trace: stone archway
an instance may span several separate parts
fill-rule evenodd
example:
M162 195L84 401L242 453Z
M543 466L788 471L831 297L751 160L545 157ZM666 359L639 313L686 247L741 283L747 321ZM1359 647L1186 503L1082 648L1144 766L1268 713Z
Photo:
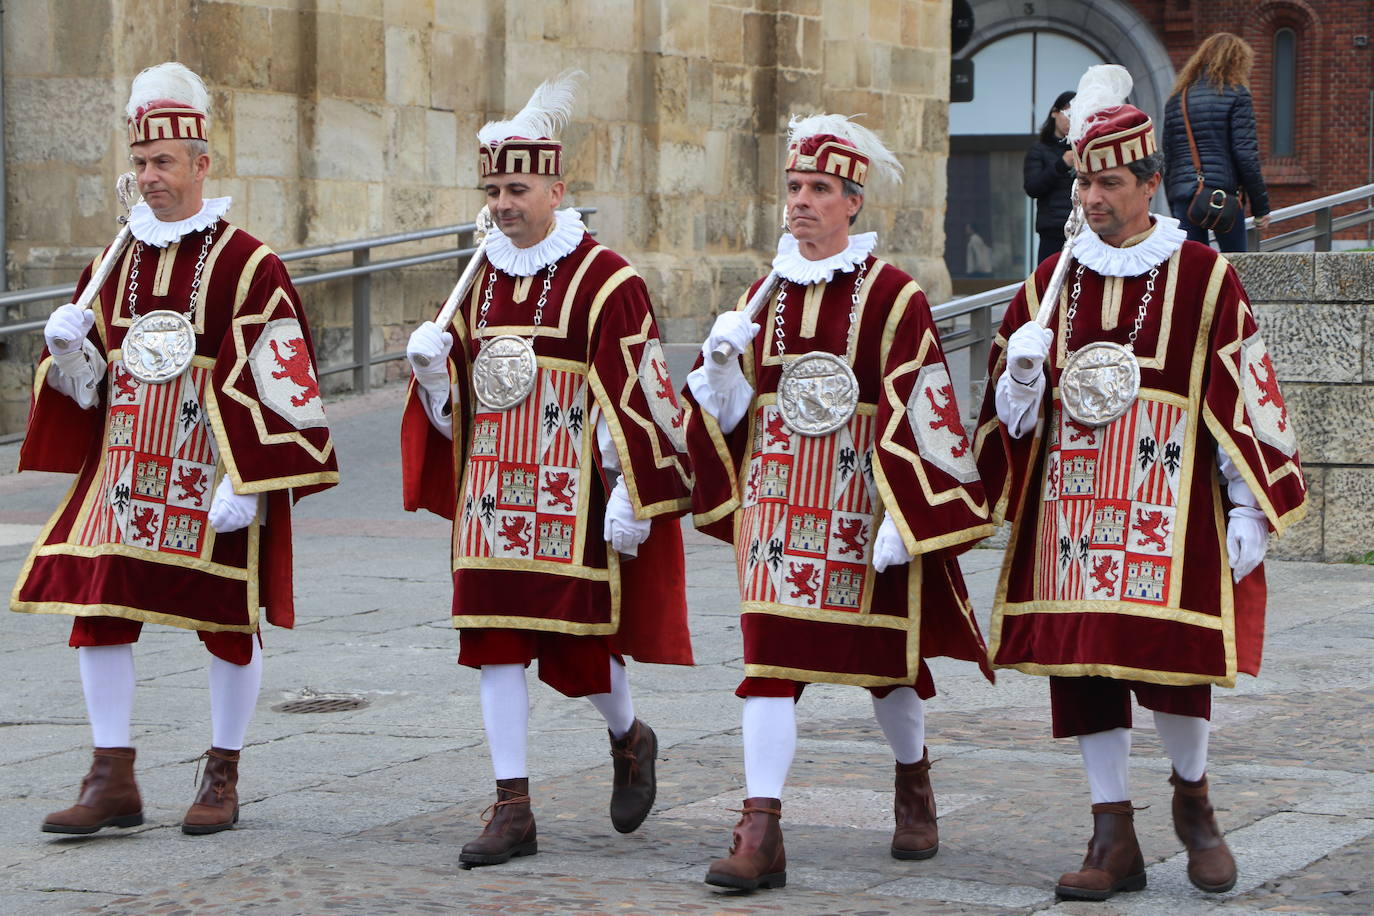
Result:
M1166 50L1146 20L1130 4L1120 0L972 0L975 29L969 41L956 58L971 57L988 44L1012 34L1034 29L1044 29L1065 33L1093 48L1106 60L1126 66L1136 84L1130 100L1158 122L1176 73Z

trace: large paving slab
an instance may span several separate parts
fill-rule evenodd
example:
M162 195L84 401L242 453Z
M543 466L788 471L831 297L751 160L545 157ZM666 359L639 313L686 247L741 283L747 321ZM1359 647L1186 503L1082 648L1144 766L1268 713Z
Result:
M900 862L889 857L892 761L864 690L826 686L809 688L798 709L800 740L784 804L789 886L748 896L716 891L700 881L710 860L724 854L743 793L739 730L740 650L732 560L728 548L687 530L690 622L698 665L692 668L632 668L637 710L661 735L659 795L653 816L629 837L615 833L606 815L610 773L604 728L590 704L561 698L531 677L531 758L540 854L471 872L455 867L460 846L476 834L492 789L473 672L455 665L457 637L448 625L447 523L400 511L397 389L331 406L345 483L300 505L297 519L298 629L267 631L264 688L243 760L243 815L238 830L209 837L184 837L175 826L192 796L196 757L208 743L205 655L190 634L150 626L136 651L135 735L148 824L86 838L56 839L36 829L44 813L69 804L87 762L89 734L65 617L0 616L0 912L7 914L399 914L439 912L557 914L1224 913L1292 912L1349 914L1374 912L1374 780L1369 764L1374 738L1374 567L1285 562L1267 564L1271 590L1266 666L1262 676L1216 694L1210 772L1218 815L1240 864L1241 881L1228 895L1205 896L1186 883L1184 855L1169 823L1168 764L1146 711L1135 722L1132 788L1150 886L1102 905L1056 902L1052 884L1080 860L1091 824L1075 743L1050 738L1045 681L1004 671L991 686L966 663L933 662L939 694L928 706L928 732L940 815L941 851L929 862ZM8 589L67 480L59 475L0 473L0 582ZM974 550L962 562L983 625L1001 558L996 550ZM362 698L366 705L342 713L292 714L275 708L287 700L334 695ZM13 468L15 448L0 446L0 468Z

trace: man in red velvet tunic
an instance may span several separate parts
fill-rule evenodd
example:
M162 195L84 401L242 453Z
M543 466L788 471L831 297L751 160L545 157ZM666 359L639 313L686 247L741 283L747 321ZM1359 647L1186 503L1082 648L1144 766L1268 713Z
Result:
M1235 885L1236 867L1213 817L1205 778L1211 685L1233 686L1238 672L1259 673L1265 594L1262 561L1268 530L1279 533L1302 517L1307 505L1295 434L1245 292L1230 265L1207 246L1188 241L1174 219L1148 212L1162 167L1149 117L1123 101L1131 80L1119 66L1089 69L1070 113L1086 227L1067 254L1047 259L1019 291L1006 315L990 359L988 390L977 435L978 462L997 514L1013 524L993 612L993 664L1049 677L1055 736L1078 736L1093 799L1094 832L1082 870L1062 876L1056 891L1063 897L1098 900L1146 886L1143 858L1134 833L1128 779L1132 695L1149 710L1172 765L1174 827L1188 851L1190 880L1204 891L1221 892ZM1033 322L1059 257L1073 258L1047 329ZM1139 394L1117 383L1116 372L1129 376L1132 361L1138 365Z
M494 815L480 836L463 847L460 862L466 867L496 864L538 851L526 763L528 700L524 668L537 658L539 678L569 697L588 697L608 723L614 772L609 814L617 831L630 833L642 823L654 803L657 738L635 715L623 656L644 662L691 664L679 522L688 505L689 478L684 451L685 416L671 384L647 289L630 264L589 235L574 209L562 209L561 146L554 138L568 117L578 73L544 83L514 120L487 124L479 133L479 169L496 229L487 236L486 261L453 320L445 329L426 321L412 336L407 350L415 373L402 430L406 509L424 508L453 520L453 623L461 629L459 663L481 668L480 698L497 787Z
M96 751L77 805L47 817L43 831L80 834L143 823L142 805L134 778L130 726L135 679L132 647L146 621L195 630L212 655L209 673L212 739L201 788L181 827L188 834L227 830L237 819L237 764L261 680L260 611L276 626L293 626L290 507L294 499L337 482L337 466L317 384L306 317L282 263L266 246L226 220L230 198L202 198L208 165L206 89L198 76L172 62L145 71L135 79L127 109L131 157L143 199L129 214L132 237L90 310L64 305L50 318L19 468L74 473L78 477L26 561L10 601L13 611L70 615ZM82 274L79 290L92 278L94 264Z
M694 471L693 509L697 526L735 545L742 606L745 676L736 693L744 698L743 733L747 794L730 857L711 863L706 880L713 885L751 889L785 884L780 798L796 742L795 702L808 682L866 686L896 759L894 858L926 859L938 851L935 807L924 740L924 700L935 693L925 658L943 655L974 661L991 677L955 555L993 530L951 380L924 295L910 275L872 255L876 233L848 234L864 200L863 185L875 170L897 179L900 164L871 132L839 115L793 119L787 161L787 224L772 269L780 281L758 316L743 311L766 277L753 285L735 310L718 317L687 387L694 402L687 435ZM730 358L713 358L723 345Z

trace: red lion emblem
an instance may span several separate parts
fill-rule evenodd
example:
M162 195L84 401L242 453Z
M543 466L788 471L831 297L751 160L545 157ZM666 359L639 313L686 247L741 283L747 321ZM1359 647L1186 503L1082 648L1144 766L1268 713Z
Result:
M654 393L656 397L662 400L666 399L676 411L672 424L673 428L681 428L686 414L677 402L671 379L666 370L666 366L656 360L651 360L651 365L655 374L658 387Z
M950 383L941 387L938 393L946 398L943 403L937 401L933 387L926 388L925 393L937 418L929 422L929 427L933 430L946 429L952 434L958 437L958 442L951 449L951 455L956 458L961 457L968 451L969 443L966 432L961 420Z
M1118 563L1109 556L1104 556L1094 561L1091 574L1095 582L1093 591L1110 591L1120 577L1117 575Z
M1091 440L1094 430L1073 420L1069 420L1068 424L1070 432L1069 438L1069 442L1076 442L1085 439Z
M814 563L790 564L788 574L785 580L788 584L794 586L790 598L806 597L813 601L818 601L817 590L819 586L819 571Z
M760 481L761 469L761 464L754 464L750 471L750 475L747 482L748 500L756 500Z
M275 379L287 379L304 390L301 394L291 396L290 403L294 406L303 406L310 401L319 397L319 389L317 381L312 377L308 351L302 338L296 338L285 342L291 352L289 357L283 359L276 340L270 340L269 344L281 371L273 371L270 376Z
M1281 395L1269 354L1265 353L1262 360L1262 365L1267 376L1262 380L1256 372L1253 364L1248 366L1249 371L1260 390L1261 396L1258 401L1258 406L1263 406L1271 404L1279 408L1280 416L1277 425L1280 432L1285 431L1287 426L1287 417L1286 406Z
M195 500L197 506L203 505L203 497L208 486L208 481L204 471L199 468L189 467L182 467L173 483L181 492L181 499L186 500Z
M151 508L135 508L131 521L136 529L136 539L140 539L155 542L159 523L155 510Z
M519 518L508 518L502 520L501 527L498 534L506 540L504 550L518 550L523 553L529 550L532 527L528 520Z
M1157 545L1162 550L1167 548L1165 537L1170 534L1167 528L1168 521L1162 511L1153 511L1147 514L1138 509L1135 522L1138 529L1136 533L1141 537L1138 546L1145 546L1152 543Z
M785 446L789 444L789 438L785 428L784 421L780 413L772 413L766 421L766 431L769 437L766 445L780 444Z
M131 398L135 396L137 387L137 383L134 378L130 373L121 371L117 368L114 375L114 380L117 390L116 397L127 397Z
M544 484L541 488L542 492L549 494L552 504L562 506L571 511L573 510L571 473L567 472L550 473L546 471L544 475Z
M841 543L839 551L839 556L851 551L857 557L862 557L863 549L867 542L864 525L860 519L848 520L840 518L834 534Z

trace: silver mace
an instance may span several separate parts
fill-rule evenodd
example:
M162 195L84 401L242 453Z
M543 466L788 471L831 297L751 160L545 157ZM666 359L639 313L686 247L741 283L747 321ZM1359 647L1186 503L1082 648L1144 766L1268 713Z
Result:
M139 197L136 178L134 172L125 172L116 180L116 195L124 212L117 217L122 228L106 251L95 271L74 304L80 309L89 310L93 301L98 295L132 236L128 213ZM56 338L55 343L62 349L69 347L72 341Z
M441 331L451 323L462 299L467 295L485 259L484 253L488 236L495 227L494 221L485 205L476 216L474 234L478 241L476 249L466 265L457 283L453 288L435 320L436 324ZM431 361L426 357L417 354L413 361L422 368L427 367Z

